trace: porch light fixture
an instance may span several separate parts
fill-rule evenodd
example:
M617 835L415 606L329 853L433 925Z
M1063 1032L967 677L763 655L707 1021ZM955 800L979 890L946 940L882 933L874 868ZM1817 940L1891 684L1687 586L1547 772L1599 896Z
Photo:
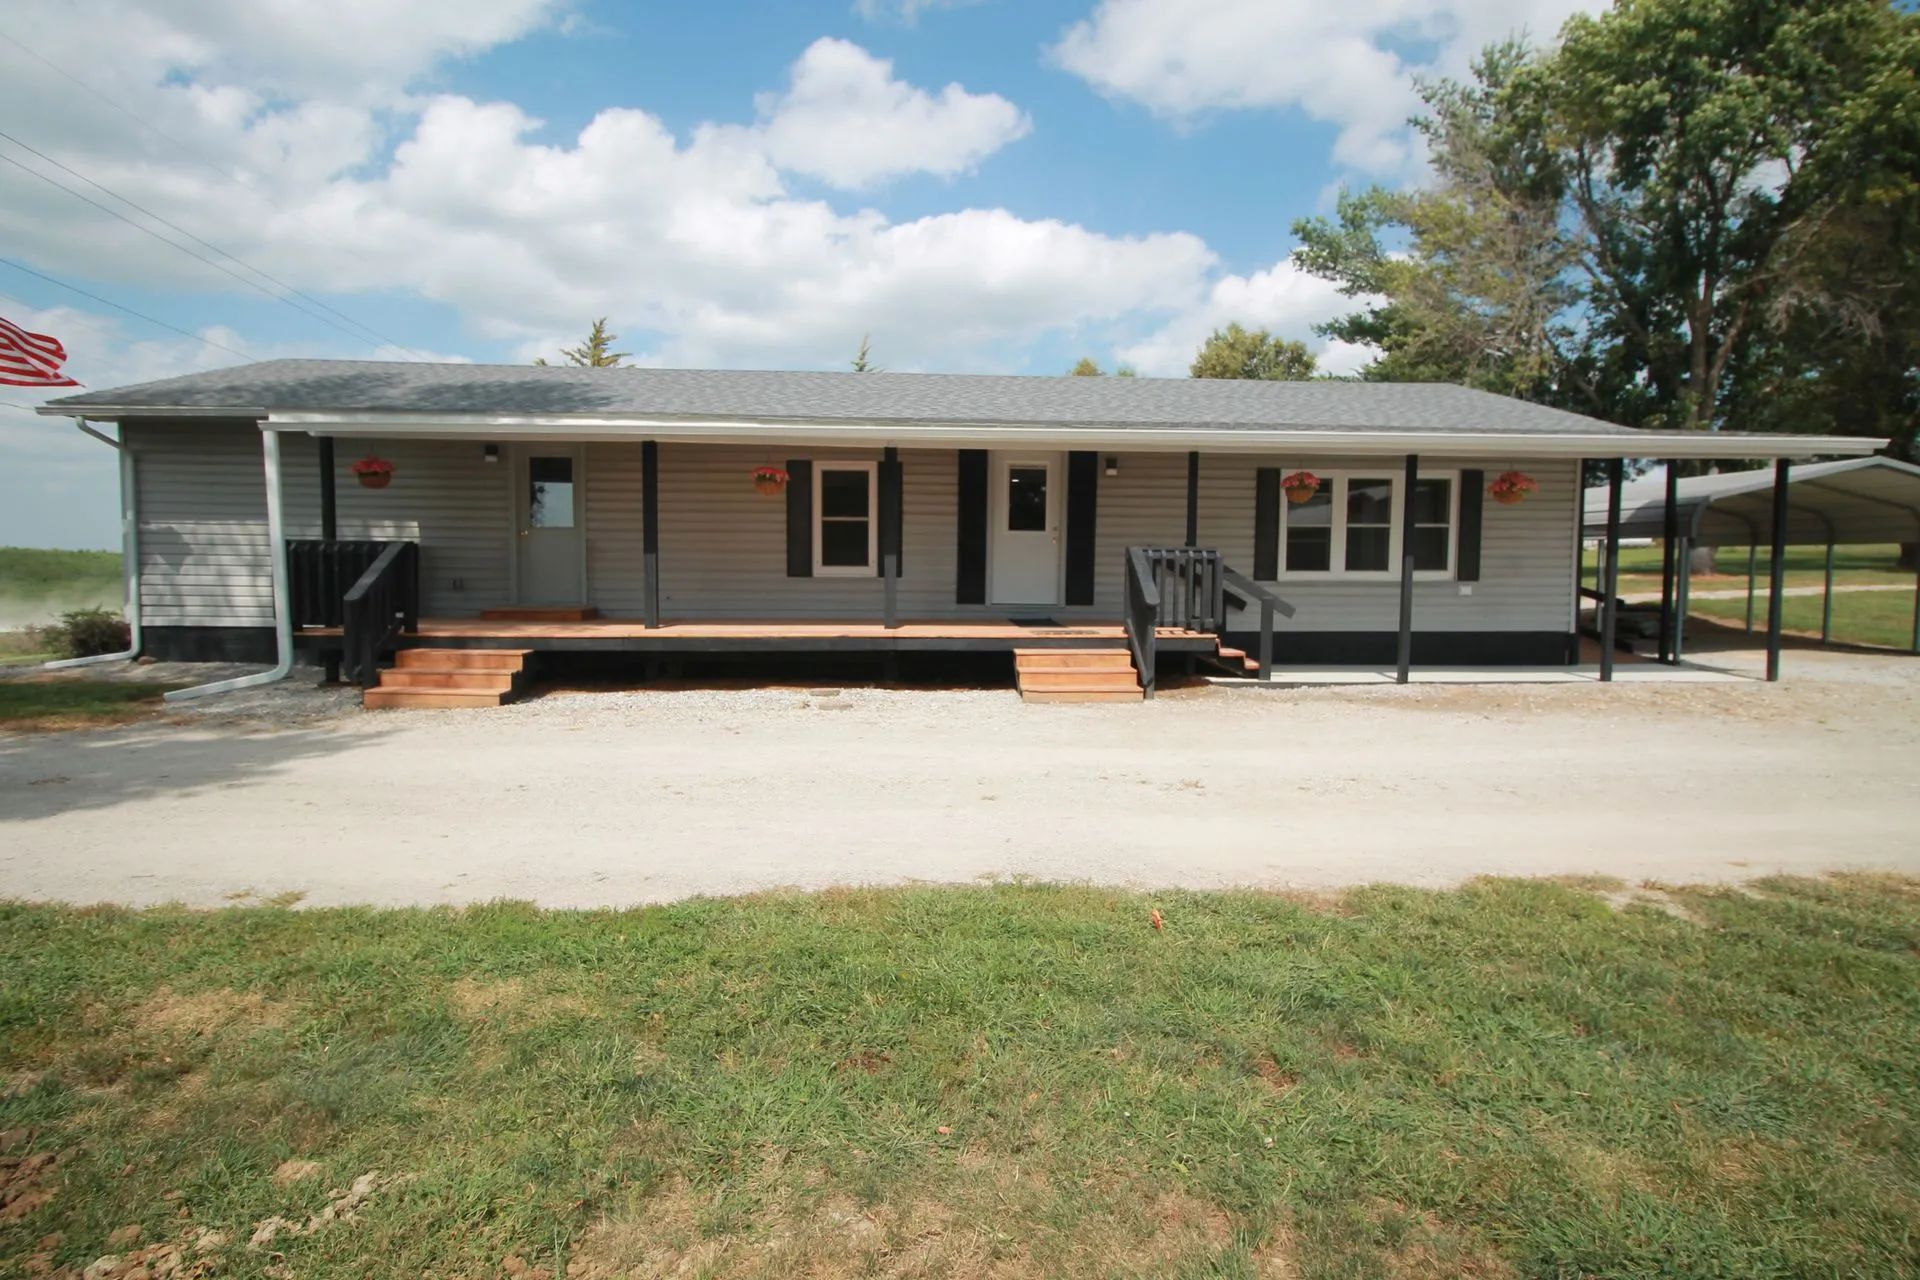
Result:
M483 446L483 461L489 464L496 464L501 456L498 444L488 444Z
M1106 476L1111 477L1117 476L1119 473L1118 458L1114 456L1107 456L1104 461L1104 472Z

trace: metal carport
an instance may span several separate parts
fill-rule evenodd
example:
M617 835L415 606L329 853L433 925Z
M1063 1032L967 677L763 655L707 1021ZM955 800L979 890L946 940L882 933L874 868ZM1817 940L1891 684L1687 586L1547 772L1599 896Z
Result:
M1667 539L1662 600L1662 658L1676 662L1683 648L1687 591L1686 554L1695 547L1748 547L1748 630L1754 624L1757 548L1764 543L1780 550L1789 545L1824 545L1827 549L1822 641L1830 639L1835 547L1839 545L1920 542L1920 467L1880 455L1839 461L1680 478L1654 478L1621 485L1615 535ZM1583 532L1605 538L1609 532L1609 487L1597 486L1587 490ZM1769 667L1777 670L1780 577L1776 574L1769 638ZM1920 653L1920 573L1916 574L1913 649ZM1776 512L1784 513L1776 530Z

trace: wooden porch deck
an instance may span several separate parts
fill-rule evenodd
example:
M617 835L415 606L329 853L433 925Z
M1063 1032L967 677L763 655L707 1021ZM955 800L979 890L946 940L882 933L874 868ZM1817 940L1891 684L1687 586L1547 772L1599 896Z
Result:
M1016 649L1126 648L1125 628L1118 622L1071 623L915 621L889 628L880 623L766 621L673 622L650 628L637 620L513 620L422 618L415 630L402 634L401 647L504 648L540 651L727 652L1010 652ZM1160 649L1177 652L1212 652L1219 642L1212 634L1180 628L1161 628L1157 633ZM341 627L298 629L295 642L322 651L341 641Z

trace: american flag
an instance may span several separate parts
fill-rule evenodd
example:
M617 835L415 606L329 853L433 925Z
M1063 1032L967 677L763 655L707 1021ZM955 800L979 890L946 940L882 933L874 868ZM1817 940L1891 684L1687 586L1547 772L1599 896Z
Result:
M39 387L65 387L83 385L59 371L67 357L63 344L53 337L29 332L0 317L0 385Z

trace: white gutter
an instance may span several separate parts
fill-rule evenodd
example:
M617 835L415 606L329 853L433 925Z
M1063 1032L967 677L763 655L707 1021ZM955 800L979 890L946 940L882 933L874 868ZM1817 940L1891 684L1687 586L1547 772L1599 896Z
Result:
M87 425L84 420L75 419L77 427L83 432L118 450L121 505L124 611L129 629L129 648L120 652L57 660L43 664L50 669L72 668L137 659L143 647L140 607L141 587L138 538L137 479L133 451L121 440L117 440Z
M267 671L173 691L164 695L167 701L181 701L274 683L290 675L294 654L292 631L289 577L284 529L279 432L265 429L262 436L272 588L275 624L276 664Z
M1523 457L1757 459L1868 455L1885 446L1885 438L1627 430L1604 432L1477 432L1319 428L1309 425L1227 428L910 421L738 420L658 416L573 414L458 414L381 411L275 411L260 407L226 406L89 405L86 417L107 422L134 417L201 418L248 418L317 435L600 441L656 439L709 444L748 443L840 444L857 447L897 445L1052 447L1066 449L1267 452L1281 450L1402 456L1411 452L1433 457L1508 456Z
M1871 454L1887 443L1880 438L1698 432L1482 432L1289 428L1199 428L1014 424L862 422L797 422L557 415L459 415L280 411L267 414L266 424L324 435L371 437L609 441L653 439L690 443L879 446L998 446L1137 451L1313 452L1397 456L1413 453L1431 457L1764 458Z

